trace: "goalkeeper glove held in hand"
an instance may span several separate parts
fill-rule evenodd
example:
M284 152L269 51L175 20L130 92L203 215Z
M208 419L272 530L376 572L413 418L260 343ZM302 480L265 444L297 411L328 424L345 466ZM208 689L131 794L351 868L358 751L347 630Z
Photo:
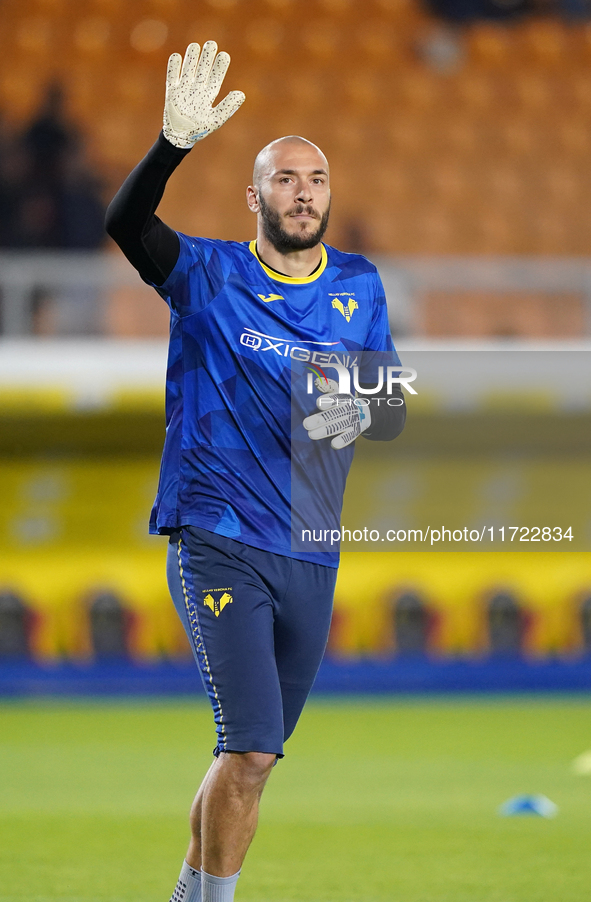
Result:
M339 450L349 445L363 432L371 426L371 415L368 402L348 394L330 393L318 397L316 403L321 412L310 415L304 419L303 424L312 440L316 440L332 436L331 445L334 449Z

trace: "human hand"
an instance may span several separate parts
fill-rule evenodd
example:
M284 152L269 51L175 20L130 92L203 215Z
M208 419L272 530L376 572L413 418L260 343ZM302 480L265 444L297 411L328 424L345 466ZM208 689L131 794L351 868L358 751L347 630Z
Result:
M315 440L333 436L331 446L335 449L339 450L350 444L371 425L371 416L369 406L363 399L355 398L349 394L330 393L318 396L316 403L321 412L310 415L304 419L303 424L307 431L310 439Z
M216 107L212 105L220 90L230 62L230 56L224 52L217 53L217 44L213 41L206 41L200 54L200 45L194 42L188 46L183 60L180 54L173 52L168 61L163 131L166 138L176 147L188 149L224 124L239 108L246 98L242 91L231 91Z

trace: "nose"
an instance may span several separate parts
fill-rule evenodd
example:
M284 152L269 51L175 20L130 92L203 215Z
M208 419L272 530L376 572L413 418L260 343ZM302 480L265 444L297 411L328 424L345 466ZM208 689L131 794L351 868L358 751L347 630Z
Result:
M310 188L307 184L303 183L298 187L298 191L295 200L298 202L309 204L313 201L312 193Z

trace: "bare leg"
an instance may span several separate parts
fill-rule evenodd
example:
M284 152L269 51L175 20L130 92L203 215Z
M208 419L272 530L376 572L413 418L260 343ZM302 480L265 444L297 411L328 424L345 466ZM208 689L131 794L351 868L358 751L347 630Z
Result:
M215 758L204 778L192 804L190 812L190 817L191 837L186 857L187 864L194 869L199 871L201 867L201 825L203 797L207 783L216 767L219 766L220 758Z
M201 867L208 873L220 877L228 877L239 871L257 826L259 801L275 760L276 755L254 752L242 753L222 753L209 769L192 806L190 818L192 834L186 861L194 869Z

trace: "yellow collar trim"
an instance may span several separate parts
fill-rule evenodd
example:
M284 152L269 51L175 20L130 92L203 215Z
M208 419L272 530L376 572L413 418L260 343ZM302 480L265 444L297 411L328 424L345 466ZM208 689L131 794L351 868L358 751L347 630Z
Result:
M258 261L267 275L275 281L293 284L307 284L313 282L321 276L327 265L327 254L324 244L321 245L321 261L317 270L309 276L300 278L280 274L270 268L261 260L256 247L256 238L249 243L249 249Z

